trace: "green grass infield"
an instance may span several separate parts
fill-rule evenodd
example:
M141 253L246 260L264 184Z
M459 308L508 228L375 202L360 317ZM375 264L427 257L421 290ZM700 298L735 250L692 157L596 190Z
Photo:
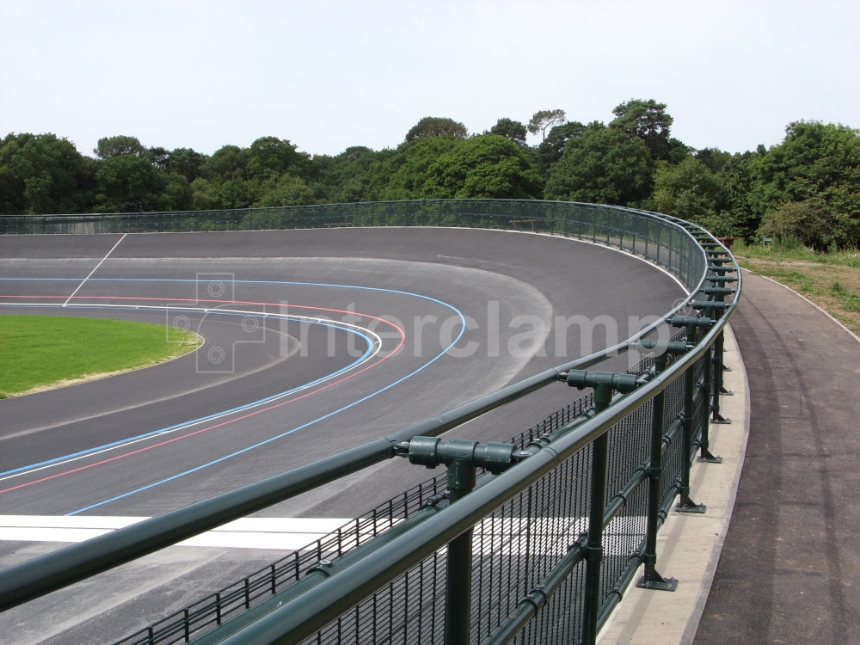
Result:
M193 332L171 329L169 339L164 325L108 319L98 319L58 316L32 316L4 315L0 318L0 398L39 391L157 364L193 351L203 340Z

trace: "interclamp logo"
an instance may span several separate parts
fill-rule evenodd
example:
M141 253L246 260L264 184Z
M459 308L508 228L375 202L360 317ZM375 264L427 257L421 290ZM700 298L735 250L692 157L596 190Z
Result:
M259 311L255 310L237 300L236 293L237 282L233 273L197 273L193 282L194 295L187 304L179 304L168 308L166 314L167 341L178 340L175 330L197 332L204 340L204 344L196 353L196 372L202 374L231 374L235 372L241 345L264 343L266 339L265 308Z

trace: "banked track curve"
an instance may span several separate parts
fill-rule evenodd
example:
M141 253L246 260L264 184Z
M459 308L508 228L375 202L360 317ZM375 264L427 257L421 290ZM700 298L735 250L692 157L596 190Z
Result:
M201 369L200 351L171 363L116 377L3 402L0 514L152 516L344 449L472 399L518 379L631 335L631 325L643 325L670 308L683 292L673 279L635 258L606 248L548 236L495 231L412 229L339 229L252 233L2 237L2 313L29 311L45 314L104 315L165 323L166 331L182 315L208 339L203 349L231 348L231 370ZM271 517L350 517L426 476L399 463L302 499L279 505L264 513ZM559 408L572 394L561 388L501 423L493 414L464 428L474 438L503 440L531 424L554 396ZM4 567L59 545L9 542ZM78 460L68 470L103 461L60 478L21 469L53 468L69 459ZM200 298L200 290L218 281L231 291L225 296ZM250 318L267 333L248 340ZM134 455L112 460L101 451L114 448ZM173 441L181 430L196 441ZM188 558L196 564L224 554ZM151 580L141 593L150 593L159 584ZM266 559L266 554L253 552L247 560Z

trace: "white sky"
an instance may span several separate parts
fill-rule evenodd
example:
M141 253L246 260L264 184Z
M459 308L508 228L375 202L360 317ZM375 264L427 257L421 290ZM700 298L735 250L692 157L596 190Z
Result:
M788 122L804 119L860 126L860 3L856 0L492 0L245 0L113 0L0 0L0 137L10 132L54 133L73 141L80 152L91 155L98 138L122 134L137 136L145 146L190 147L209 155L224 144L247 146L260 135L288 139L310 154L337 154L349 146L364 145L377 150L398 145L412 125L425 116L450 117L465 124L471 133L481 133L503 116L526 123L536 110L563 108L569 120L609 122L614 106L635 97L663 102L674 119L673 135L695 148L717 147L734 153L781 142Z

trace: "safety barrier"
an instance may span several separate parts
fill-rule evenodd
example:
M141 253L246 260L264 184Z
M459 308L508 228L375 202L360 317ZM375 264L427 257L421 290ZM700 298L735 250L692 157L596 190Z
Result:
M314 544L126 639L126 643L198 642L203 643L376 643L504 643L595 642L598 631L644 563L639 586L672 591L676 582L657 573L656 535L672 506L680 512L704 512L690 497L690 469L692 461L719 462L709 451L708 423L721 422L722 332L741 295L740 272L729 251L704 230L675 218L630 209L557 202L470 200L431 200L194 213L5 217L2 224L5 233L94 233L148 231L239 230L349 226L463 226L525 230L592 240L644 257L678 277L691 295L661 321L618 345L546 371L473 402L364 445L237 490L23 563L0 573L0 609L9 608L375 464L397 456L425 466L446 466L447 472ZM437 438L461 424L547 386L566 384L588 393L506 444ZM590 370L608 357L632 349L649 355L626 374ZM666 325L677 330L670 340L654 339Z

